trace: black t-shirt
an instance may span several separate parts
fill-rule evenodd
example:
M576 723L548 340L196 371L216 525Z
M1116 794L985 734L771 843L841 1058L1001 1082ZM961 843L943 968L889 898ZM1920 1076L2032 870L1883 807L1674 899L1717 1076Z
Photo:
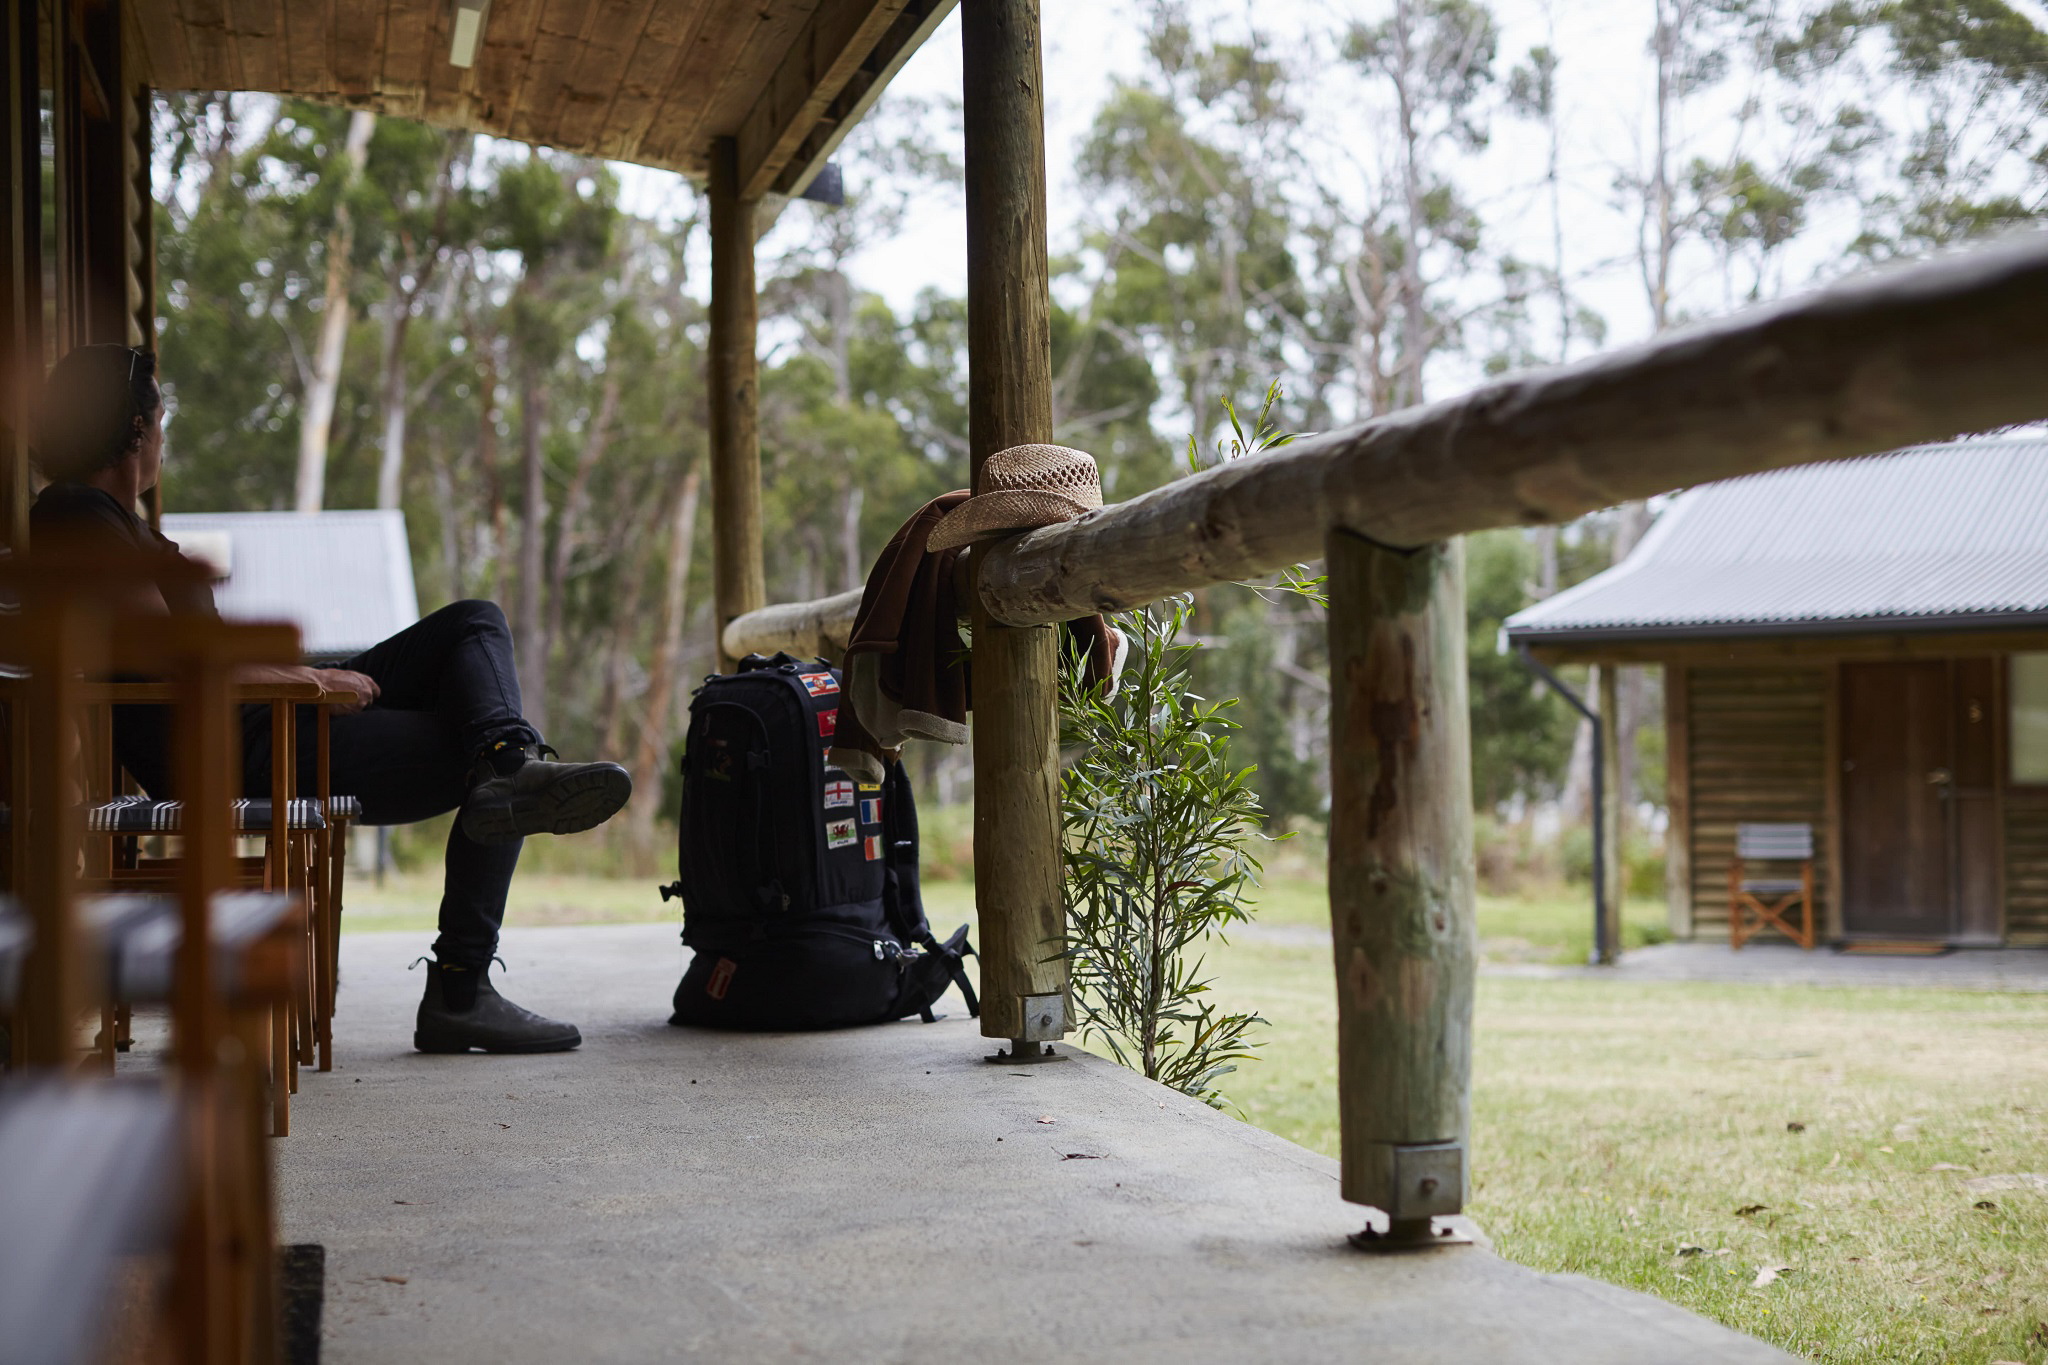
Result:
M31 544L77 552L180 557L175 544L142 521L110 494L94 486L58 482L45 488L32 506L30 516ZM170 709L147 705L115 706L113 724L116 757L150 796L165 800L172 795L169 768ZM218 615L211 588L188 579L159 582L168 608L182 614Z
M71 483L54 483L43 489L30 512L31 544L53 546L85 553L102 552L180 558L176 545L121 505L114 496L95 486ZM218 615L212 591L203 583L183 581L162 584L167 607L178 613Z

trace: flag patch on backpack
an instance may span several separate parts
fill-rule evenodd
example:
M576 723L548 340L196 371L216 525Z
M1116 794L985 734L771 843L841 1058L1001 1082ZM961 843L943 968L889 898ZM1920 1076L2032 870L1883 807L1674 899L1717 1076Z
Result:
M801 674L800 679L809 694L814 697L835 694L840 691L839 684L829 672Z
M859 820L862 825L878 825L882 822L881 807L881 797L863 798L859 803Z
M855 806L856 799L854 783L850 780L842 778L828 780L825 787L824 808L831 809Z
M882 837L877 834L872 834L863 837L864 856L867 861L879 861L882 857Z
M858 839L855 821L851 818L829 821L826 828L828 848L838 848L851 847Z
M832 738L836 733L837 708L822 711L817 714L818 733L821 738Z

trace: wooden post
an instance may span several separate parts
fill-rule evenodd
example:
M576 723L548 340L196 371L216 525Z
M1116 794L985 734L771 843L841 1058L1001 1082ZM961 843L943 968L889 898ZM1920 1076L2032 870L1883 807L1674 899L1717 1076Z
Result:
M76 1063L75 1036L80 1011L87 1002L88 968L76 918L78 871L76 853L83 843L84 815L72 789L74 742L82 718L78 680L99 662L94 655L105 621L68 593L41 589L37 611L26 619L33 672L27 681L25 714L16 718L25 731L26 802L16 813L17 824L25 827L18 866L35 934L23 975L23 1000L15 1021L22 1035L19 1060L31 1066L62 1070Z
M5 195L4 214L0 214L0 542L20 553L26 546L29 487L29 416L44 373L42 277L43 239L39 113L39 6L32 0L5 0L6 55L0 81L6 107L0 109L0 188Z
M753 224L755 201L739 197L736 140L720 137L713 145L710 186L711 279L709 385L715 633L721 671L729 671L733 661L724 654L722 637L725 625L738 615L765 606L758 427L757 320Z
M969 319L969 440L976 485L988 455L1012 445L1052 439L1051 372L1040 24L1038 0L975 0L961 8ZM1066 1032L1068 1017L1057 764L1057 627L998 625L976 594L972 618L974 691L975 869L979 918L983 1035L1012 1040L1011 1059L1036 1057Z
M1626 860L1623 842L1625 794L1622 781L1621 745L1624 741L1618 702L1619 664L1596 665L1598 705L1603 741L1598 759L1602 769L1602 800L1594 818L1600 821L1605 858L1598 874L1604 878L1603 927L1596 958L1602 965L1617 963L1622 951L1622 908L1626 885Z
M1666 804L1668 816L1665 840L1668 927L1674 939L1689 940L1694 936L1694 911L1692 895L1692 819L1689 722L1690 712L1687 665L1679 661L1664 665L1666 745Z
M1467 1178L1471 1028L1476 956L1471 786L1462 545L1447 541L1403 553L1339 530L1326 537L1330 601L1328 624L1332 693L1332 786L1329 875L1338 1001L1338 1068L1343 1198L1387 1213L1387 1234L1354 1239L1359 1245L1412 1244L1432 1236L1430 1219L1462 1210Z

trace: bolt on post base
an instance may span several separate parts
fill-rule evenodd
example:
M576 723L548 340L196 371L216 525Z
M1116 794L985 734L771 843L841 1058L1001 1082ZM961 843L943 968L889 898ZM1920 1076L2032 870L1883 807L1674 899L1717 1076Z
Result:
M1348 1238L1349 1243L1360 1250L1375 1252L1402 1252L1472 1244L1473 1238L1444 1221L1430 1217L1389 1219L1385 1230L1371 1224Z
M1008 1048L986 1057L985 1061L994 1064L1033 1064L1066 1060L1063 1056L1055 1051L1050 1043L1019 1039L1011 1042Z

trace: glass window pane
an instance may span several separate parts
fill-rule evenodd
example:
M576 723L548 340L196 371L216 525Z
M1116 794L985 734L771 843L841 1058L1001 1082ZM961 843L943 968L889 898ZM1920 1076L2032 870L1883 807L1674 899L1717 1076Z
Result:
M2012 655L2010 674L2010 726L2011 780L2017 783L2048 785L2048 653Z

